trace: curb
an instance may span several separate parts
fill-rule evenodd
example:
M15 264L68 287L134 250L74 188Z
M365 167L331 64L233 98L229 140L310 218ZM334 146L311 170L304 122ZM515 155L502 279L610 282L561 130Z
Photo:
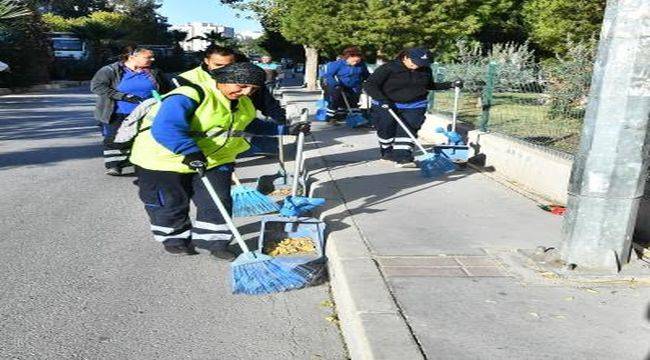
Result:
M91 81L57 81L47 84L39 84L27 87L13 88L0 88L0 96L4 95L17 94L29 92L34 92L52 90L62 89L72 87L82 86L89 85Z
M320 162L326 177L325 186L321 180L313 184L312 192L316 196L326 198L330 207L319 215L324 221L330 216L340 217L344 214L343 219L336 222L344 228L328 234L326 252L330 282L340 321L341 328L351 359L373 360L377 359L388 360L416 360L425 358L414 338L400 310L396 304L370 252L362 232L356 224L328 168L318 145L312 145L320 155L309 159Z

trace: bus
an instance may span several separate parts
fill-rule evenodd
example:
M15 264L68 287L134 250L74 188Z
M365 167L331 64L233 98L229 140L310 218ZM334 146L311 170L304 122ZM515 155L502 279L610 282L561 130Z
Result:
M88 54L86 43L73 33L65 32L53 32L49 33L49 37L54 56L57 59L65 59L82 60L87 58Z

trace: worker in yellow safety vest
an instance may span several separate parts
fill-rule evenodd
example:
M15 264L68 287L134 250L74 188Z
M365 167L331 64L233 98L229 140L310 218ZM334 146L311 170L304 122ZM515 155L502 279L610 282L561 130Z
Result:
M212 78L197 84L179 87L165 95L161 103L153 106L144 118L140 127L140 132L133 143L131 161L135 166L138 177L139 195L149 216L154 238L163 244L166 251L175 254L195 254L197 250L204 250L221 259L233 259L235 255L227 249L232 237L228 228L200 179L197 170L202 168L228 210L232 209L232 200L230 196L231 176L237 155L251 147L243 136L247 133L267 135L296 134L310 131L308 123L299 123L289 126L272 124L255 118L256 111L249 97L254 92L264 85L265 73L258 67L249 63L236 63L210 72ZM191 222L189 216L189 205L190 199L197 206L196 221Z

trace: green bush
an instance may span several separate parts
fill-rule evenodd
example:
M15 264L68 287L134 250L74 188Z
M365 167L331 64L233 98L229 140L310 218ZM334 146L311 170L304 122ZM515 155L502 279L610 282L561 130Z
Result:
M558 56L552 61L545 63L544 68L545 75L547 82L550 110L550 114L555 117L570 115L571 116L582 116L586 107L597 46L597 41L593 38L588 41L578 42L567 41L567 50L566 54L562 56Z
M495 92L506 92L519 91L523 88L528 88L538 82L539 70L535 62L534 53L529 47L528 43L519 44L513 43L494 44L487 54L483 54L480 43L469 44L464 41L457 42L458 53L457 62L445 66L444 72L446 80L458 77L465 81L465 88L469 91L477 93L481 91L485 84L488 65L492 62L496 64L495 87Z

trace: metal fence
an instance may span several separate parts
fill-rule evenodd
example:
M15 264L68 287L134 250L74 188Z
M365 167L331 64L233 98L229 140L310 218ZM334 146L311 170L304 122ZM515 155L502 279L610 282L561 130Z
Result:
M558 110L552 106L552 99L542 72L536 69L530 73L535 75L522 81L513 81L513 75L499 69L499 65L492 63L475 72L475 79L469 79L468 85L463 89L459 103L458 121L473 129L480 129L484 131L500 133L528 142L570 154L574 154L578 147L584 113L583 109L577 108ZM454 91L437 91L430 94L429 112L452 115ZM434 64L433 68L437 81L452 81L454 72L447 66Z

